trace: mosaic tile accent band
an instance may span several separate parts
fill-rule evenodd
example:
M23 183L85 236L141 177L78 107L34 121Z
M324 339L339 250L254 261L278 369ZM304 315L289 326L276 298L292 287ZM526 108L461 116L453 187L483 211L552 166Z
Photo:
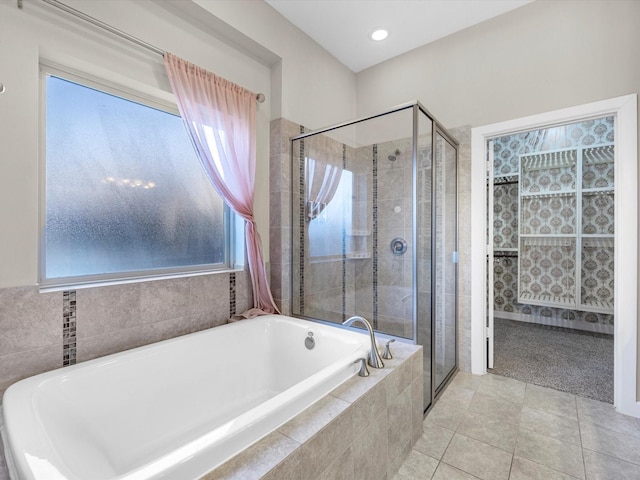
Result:
M76 364L76 308L76 290L70 290L68 291L63 291L63 366L67 366Z
M229 308L230 308L229 312L231 317L236 314L236 275L234 271L229 274L229 295L230 303Z
M373 273L372 277L373 293L373 325L374 329L378 330L378 146L374 143L372 155L372 255Z
M304 216L305 208L305 173L304 169L305 163L305 142L303 138L300 142L299 181L298 191L300 192L299 209L299 294L299 314L304 315L305 306L304 303L304 276L305 254L305 237L304 233L305 229L305 220ZM303 134L305 129L304 126L300 125L300 133Z

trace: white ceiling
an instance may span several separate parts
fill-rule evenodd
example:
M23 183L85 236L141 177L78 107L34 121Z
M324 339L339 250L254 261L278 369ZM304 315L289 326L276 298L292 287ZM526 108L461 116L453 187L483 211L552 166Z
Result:
M356 73L383 61L529 3L534 0L264 0L328 51L341 62ZM385 27L389 32L389 37L381 42L374 42L368 35L377 27Z

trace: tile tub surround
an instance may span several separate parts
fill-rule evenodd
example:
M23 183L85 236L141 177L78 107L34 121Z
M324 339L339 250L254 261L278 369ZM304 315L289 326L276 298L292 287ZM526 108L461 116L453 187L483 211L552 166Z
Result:
M396 342L393 346L394 359L385 361L385 369L370 369L371 376L365 378L355 376L284 425L204 477L203 480L251 480L255 479L278 480L330 480L334 479L353 480L383 480L391 478L422 433L422 347Z
M227 323L232 299L229 273L216 274L71 290L75 295L75 338L71 338L69 317L64 316L71 303L63 291L40 293L37 287L0 288L0 397L10 385L24 378L62 367L65 360L69 363L72 346L75 342L75 360L80 362ZM235 272L235 309L241 312L251 307L251 283L248 272Z
M458 479L511 480L537 479L552 480L598 479L607 480L640 479L640 419L616 413L612 405L492 374L478 376L459 371L424 419L424 432L392 480Z

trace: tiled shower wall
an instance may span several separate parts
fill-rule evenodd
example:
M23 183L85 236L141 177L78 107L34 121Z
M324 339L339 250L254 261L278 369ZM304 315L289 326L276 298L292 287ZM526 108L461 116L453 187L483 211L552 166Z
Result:
M371 192L367 197L368 204L366 210L373 217L368 220L368 228L372 233L370 244L371 258L356 261L356 306L358 313L368 318L375 318L379 331L407 338L413 336L412 313L412 206L412 149L411 138L357 148L357 167L364 169L361 173L367 176L366 184L370 186ZM397 237L403 238L408 244L407 254L400 256L394 256L391 251L391 240ZM374 218L377 229L373 226Z
M300 125L281 118L271 121L270 144L270 264L270 278L272 294L277 306L283 314L291 314L291 277L292 273L291 252L291 244L292 230L290 218L292 214L291 205L291 148L290 139L300 133Z
M0 395L13 383L23 378L67 365L118 352L227 323L233 306L238 313L250 308L252 303L251 284L247 271L170 279L56 292L40 293L37 287L0 288Z
M301 126L285 119L276 119L271 122L270 189L271 228L270 233L271 287L276 303L283 313L291 313L291 277L292 273L291 254L292 229L289 219L291 215L291 178L290 139L301 132ZM470 293L471 289L470 276L470 195L471 128L467 126L448 130L460 142L458 154L459 158L459 193L458 197L459 225L458 323L458 365L461 370L470 371L471 364L470 357ZM372 269L364 267L365 260L355 260L356 264L361 263L360 271L369 273L356 278L357 288L370 286L372 281L371 275ZM403 263L402 269L391 260L388 264L390 274L405 276L407 271ZM396 150L392 145L381 144L378 148L378 158L388 159L387 149ZM388 247L380 237L379 244L383 248ZM390 164L378 167L400 168ZM392 208L397 205L391 205L395 199L391 198L389 204ZM394 219L389 217L388 221L392 223ZM407 242L412 236L407 234ZM331 270L332 274L338 270ZM340 278L339 273L335 278Z

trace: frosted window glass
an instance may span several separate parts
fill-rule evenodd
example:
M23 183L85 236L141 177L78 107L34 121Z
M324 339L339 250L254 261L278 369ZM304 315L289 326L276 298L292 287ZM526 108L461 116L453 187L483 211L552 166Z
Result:
M224 204L209 182L196 156L180 117L53 76L46 78L46 182L45 279L113 274L197 266L226 263L225 244Z

